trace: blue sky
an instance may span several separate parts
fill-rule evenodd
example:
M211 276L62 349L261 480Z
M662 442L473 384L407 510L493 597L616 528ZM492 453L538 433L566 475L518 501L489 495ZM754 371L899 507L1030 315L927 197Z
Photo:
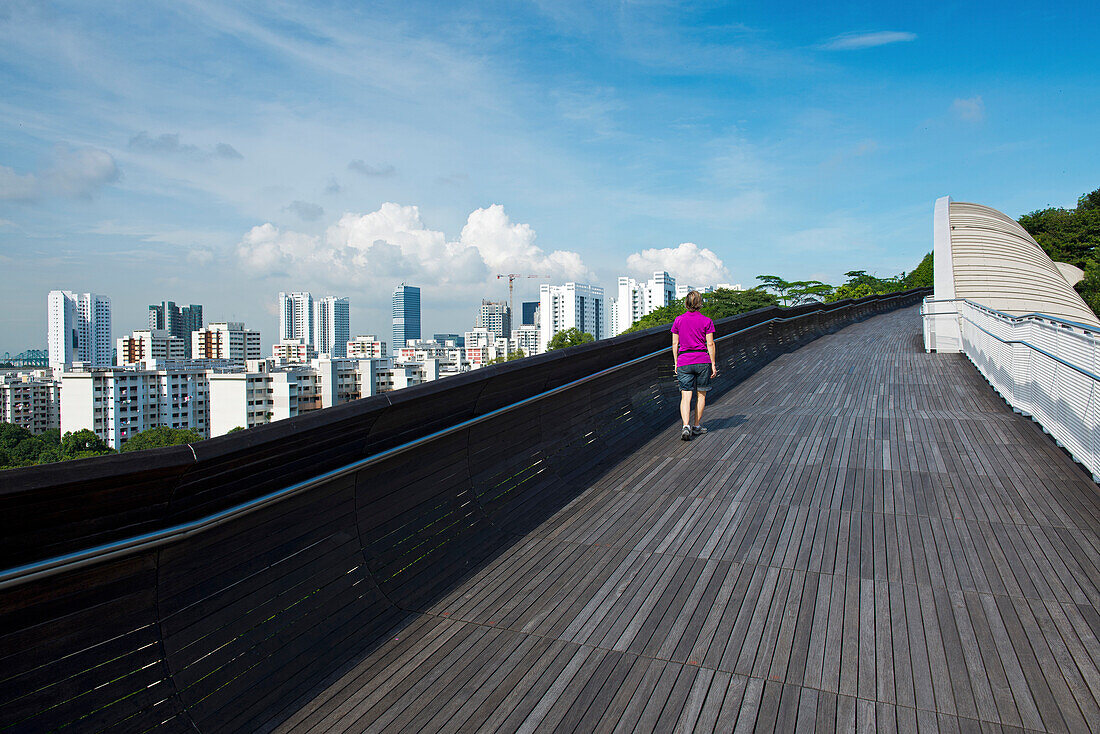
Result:
M111 296L116 336L144 325L147 305L163 299L204 304L207 320L244 320L271 342L276 335L275 298L280 289L350 297L353 333L389 333L389 293L401 279L423 287L426 332L471 329L478 299L507 295L498 271L592 280L612 291L615 277L665 267L682 280L751 284L760 272L839 283L850 268L888 275L911 269L930 248L932 205L941 194L994 206L1013 216L1045 206L1068 206L1100 184L1096 123L1100 116L1099 9L1080 3L794 3L619 2L61 3L0 2L0 352L44 347L46 293L54 287ZM535 294L539 280L518 281L517 300Z

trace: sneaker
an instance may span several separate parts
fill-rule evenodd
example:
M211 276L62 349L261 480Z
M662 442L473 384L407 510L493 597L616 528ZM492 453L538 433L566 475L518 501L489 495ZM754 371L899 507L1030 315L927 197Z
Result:
M682 429L681 434L681 439L684 441L690 441L693 436L693 432L690 427L685 425Z
M693 435L699 435L707 433L708 429L704 427L699 426L695 426L691 428Z

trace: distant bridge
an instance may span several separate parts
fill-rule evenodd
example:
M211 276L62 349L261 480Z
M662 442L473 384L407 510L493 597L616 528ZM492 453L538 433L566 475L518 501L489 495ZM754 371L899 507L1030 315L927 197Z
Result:
M664 328L513 362L185 447L0 473L3 571L0 575L0 730L155 731L848 731L1086 731L1100 719L1100 503L1092 479L1030 421L1012 412L962 356L923 353L917 291L825 306L762 310L719 323L721 375L706 419L711 432L687 444L678 440L675 387Z

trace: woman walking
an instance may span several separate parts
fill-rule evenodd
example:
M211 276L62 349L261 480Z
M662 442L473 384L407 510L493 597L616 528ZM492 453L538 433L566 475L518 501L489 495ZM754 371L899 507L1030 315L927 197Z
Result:
M685 302L687 311L676 318L671 326L673 355L681 396L680 411L682 422L681 439L687 441L708 430L700 426L711 379L717 376L716 351L714 340L715 327L713 321L701 313L702 297L698 291L692 290L686 295ZM691 401L693 393L697 396L693 425L691 421Z

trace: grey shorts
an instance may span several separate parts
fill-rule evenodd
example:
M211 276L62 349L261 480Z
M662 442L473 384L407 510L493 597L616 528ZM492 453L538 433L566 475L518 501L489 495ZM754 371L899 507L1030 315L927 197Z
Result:
M692 391L705 392L710 389L711 371L711 365L708 363L681 366L677 367L676 374L680 391Z

